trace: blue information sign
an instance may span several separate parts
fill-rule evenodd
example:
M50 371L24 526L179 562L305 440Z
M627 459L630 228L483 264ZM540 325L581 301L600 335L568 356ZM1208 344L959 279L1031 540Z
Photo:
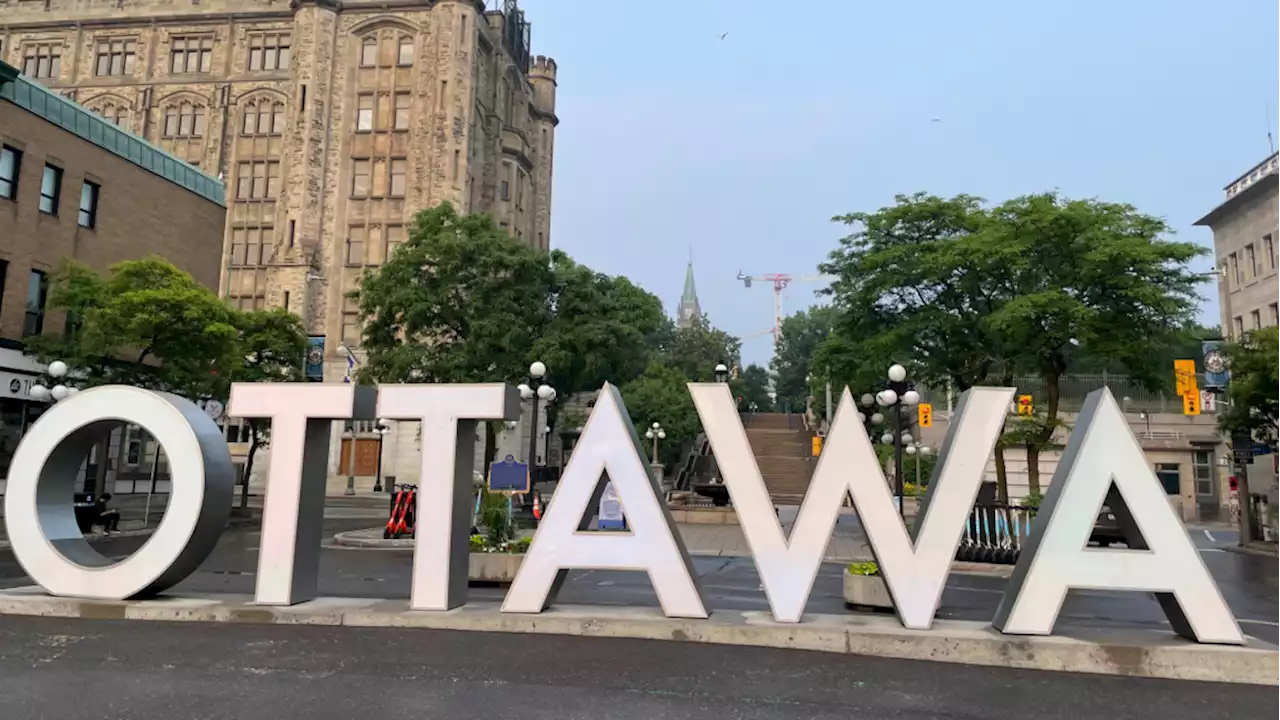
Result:
M626 523L621 504L612 482L607 482L602 492L598 510L598 529L625 529Z
M488 482L488 489L492 492L526 493L529 491L530 477L527 464L516 462L512 455L508 454L501 462L490 463Z

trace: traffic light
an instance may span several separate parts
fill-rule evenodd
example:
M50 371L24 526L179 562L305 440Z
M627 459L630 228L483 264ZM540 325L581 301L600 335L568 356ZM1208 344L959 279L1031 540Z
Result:
M928 403L920 403L918 406L918 425L922 428L927 428L932 426L932 406Z
M1183 404L1183 409L1184 415L1191 416L1198 416L1200 413L1200 400L1198 392L1190 392L1182 396Z
M1033 416L1033 411L1032 396L1028 394L1018 396L1017 403L1017 412L1019 416Z

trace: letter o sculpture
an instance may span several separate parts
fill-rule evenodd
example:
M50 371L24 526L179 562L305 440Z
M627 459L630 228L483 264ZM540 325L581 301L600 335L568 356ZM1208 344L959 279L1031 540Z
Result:
M213 550L230 514L235 477L229 450L217 424L195 404L176 395L127 386L104 386L76 394L52 406L31 426L17 448L10 467L4 505L7 529L13 552L26 573L50 594L57 596L115 600L156 595L191 574ZM94 446L124 423L137 424L152 434L164 449L170 466L170 499L157 530L137 552L117 563L95 551L86 541L76 521L72 500L79 469Z

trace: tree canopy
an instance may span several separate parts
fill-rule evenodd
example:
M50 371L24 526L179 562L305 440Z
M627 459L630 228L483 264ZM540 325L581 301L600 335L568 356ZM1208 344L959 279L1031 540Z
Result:
M808 383L817 348L831 333L838 316L836 309L829 306L814 306L805 311L800 311L783 319L771 366L774 376L778 405L793 411L804 409L810 390ZM820 374L825 375L825 369Z
M908 366L912 379L933 386L948 382L958 391L977 384L1009 384L1016 373L1042 376L1047 389L1037 417L1019 420L1018 440L1027 446L1031 490L1038 491L1038 453L1050 440L1059 420L1059 381L1071 363L1089 357L1102 364L1118 364L1149 387L1158 388L1171 381L1166 367L1154 361L1182 339L1196 309L1198 276L1188 263L1204 251L1198 245L1167 240L1168 225L1125 204L1069 199L1051 192L1015 198L990 209L972 195L945 199L923 194L897 197L894 205L872 213L856 213L834 218L854 228L821 269L837 277L829 291L839 314L834 333L816 353L837 377L857 388L871 387L893 361Z
M741 372L738 378L732 382L734 394L737 399L737 406L740 412L775 412L774 400L770 395L770 376L768 371L762 366L755 364L749 364Z
M1277 417L1280 412L1280 401L1277 396L1277 384L1280 379L1280 361L1279 357L1280 337L1275 327L1252 331L1247 338L1225 346L1225 352L1230 364L1230 379L1227 389L1229 404L1218 414L1218 426L1223 433L1230 436L1247 435L1255 441L1268 447L1274 452L1277 448Z

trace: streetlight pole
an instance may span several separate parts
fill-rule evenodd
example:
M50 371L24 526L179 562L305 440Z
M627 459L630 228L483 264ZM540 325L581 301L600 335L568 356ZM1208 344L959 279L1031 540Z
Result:
M903 464L904 446L913 440L909 434L903 432L903 419L902 412L903 406L913 406L919 403L921 397L906 380L907 374L906 370L901 364L894 364L887 371L888 380L887 387L875 396L877 404L893 411L893 435L885 435L893 443L894 451L895 483L895 493L897 497L900 516L905 517L904 490L904 469Z
M522 399L532 400L532 405L529 428L529 446L527 460L530 477L530 488L532 492L533 477L536 465L536 455L539 420L539 401L544 400L549 403L555 400L556 390L551 385L544 382L547 371L546 365L540 361L534 361L528 368L529 382L518 386Z
M376 431L379 435L378 444L377 467L376 471L375 482L373 489L375 493L383 490L382 483L382 473L383 445L386 435L390 429L388 420L384 418L380 418L377 422Z
M655 421L650 428L646 430L645 437L652 441L651 464L658 464L658 455L659 441L666 438L665 430L661 427L660 423Z
M729 374L729 368L723 363L719 363L715 366L714 371L715 381L719 383L727 383Z
M349 420L349 427L350 443L349 447L347 468L348 472L347 484L344 493L345 496L352 496L356 495L354 483L356 456L356 446L357 432L354 420Z
M915 484L919 489L920 485L920 457L927 456L931 453L931 448L918 442L916 442L905 447L906 454L913 456L915 464Z

